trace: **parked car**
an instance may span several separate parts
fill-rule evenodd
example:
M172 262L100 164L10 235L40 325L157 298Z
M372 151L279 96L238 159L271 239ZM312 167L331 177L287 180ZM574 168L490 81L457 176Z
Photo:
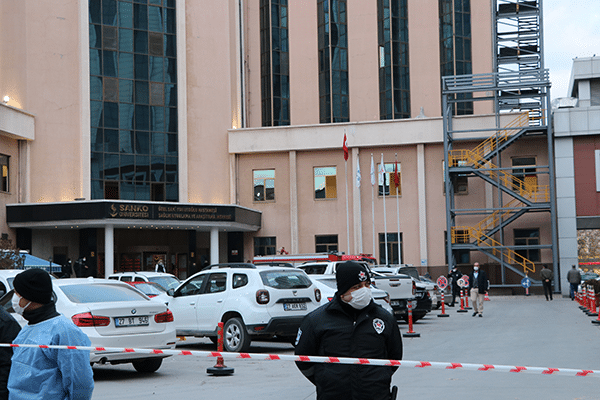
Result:
M115 273L108 276L108 279L114 279L126 282L134 282L138 281L143 282L153 282L159 284L166 290L177 288L181 282L178 278L171 274L167 273L148 271L135 271L133 272L125 272Z
M249 348L251 340L263 339L277 339L293 342L303 317L321 304L321 292L303 271L293 268L242 263L212 265L188 278L175 291L169 306L174 313L177 335L182 336L208 337L215 342L218 334L218 323L224 322L224 350L232 352L246 352Z
M324 303L328 302L332 300L337 290L337 283L335 275L313 275L311 278L315 284L321 291L322 298ZM394 311L390 304L390 297L388 293L373 286L371 286L371 291L374 301L381 306L391 314L394 315Z
M175 326L172 313L165 304L151 300L139 291L124 283L103 279L83 278L53 280L53 290L57 311L68 318L88 336L93 347L114 347L164 349L174 349L176 343ZM111 364L131 363L137 371L146 373L155 372L161 365L164 354L147 354L130 352L98 351L90 351L90 363ZM0 305L13 315L23 327L27 322L21 316L13 312L11 299L14 291L12 290L0 299Z
M398 319L408 320L408 305L411 304L412 310L416 309L417 303L415 298L416 292L416 285L411 277L407 275L400 275L382 274L372 270L367 262L361 262L365 267L370 269L372 277L372 284L379 289L383 290L390 295L390 304L394 311L394 316ZM296 268L301 269L312 277L317 277L325 275L334 275L338 265L345 261L329 261L327 262L308 262L297 266Z
M20 269L0 269L0 298L9 291L13 289L13 281L16 275L24 271ZM52 279L57 279L52 275L50 275Z
M132 281L134 282L125 282L143 293L150 298L156 300L163 302L168 306L171 297L165 289L160 285L154 282ZM173 293L174 289L170 289L171 293Z

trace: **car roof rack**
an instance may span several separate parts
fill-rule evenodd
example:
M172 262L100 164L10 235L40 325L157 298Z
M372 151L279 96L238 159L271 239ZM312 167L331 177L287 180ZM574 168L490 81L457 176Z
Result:
M229 268L239 268L256 269L256 265L249 263L221 263L217 264L213 264L203 268L203 270L207 270Z

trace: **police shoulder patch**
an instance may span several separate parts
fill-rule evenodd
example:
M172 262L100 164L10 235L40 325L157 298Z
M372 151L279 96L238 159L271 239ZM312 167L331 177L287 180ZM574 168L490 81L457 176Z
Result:
M377 318L373 319L373 326L375 330L378 334L381 334L385 329L385 324L381 319Z

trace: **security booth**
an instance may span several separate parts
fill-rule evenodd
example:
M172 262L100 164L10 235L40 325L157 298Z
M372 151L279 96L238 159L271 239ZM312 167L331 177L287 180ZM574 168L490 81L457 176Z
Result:
M10 204L6 206L7 224L17 232L17 247L49 258L58 250L74 261L76 276L89 276L104 277L114 272L154 270L156 264L161 260L167 271L183 279L210 263L244 261L244 233L258 231L261 226L261 212L236 205L198 204L109 200L92 200L54 203Z

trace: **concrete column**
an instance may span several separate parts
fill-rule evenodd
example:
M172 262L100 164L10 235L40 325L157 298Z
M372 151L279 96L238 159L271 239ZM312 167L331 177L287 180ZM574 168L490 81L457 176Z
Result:
M290 196L290 254L299 254L299 243L298 220L298 199L297 176L297 157L296 151L289 151L289 174Z
M428 265L427 238L427 217L426 194L425 175L426 177L424 146L423 144L417 144L417 174L418 180L417 184L418 188L418 204L419 226L420 265Z
M114 272L114 226L111 224L107 224L105 227L105 245L104 249L105 257L105 277L107 277Z
M217 228L212 227L210 231L210 264L215 264L219 263L219 233L218 228Z

